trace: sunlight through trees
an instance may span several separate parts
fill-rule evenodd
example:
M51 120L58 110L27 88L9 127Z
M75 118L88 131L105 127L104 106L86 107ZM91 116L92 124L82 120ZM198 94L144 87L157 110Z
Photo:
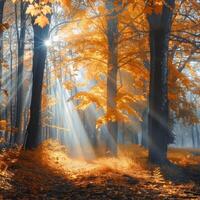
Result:
M190 156L199 156L200 140L200 128L199 123L200 109L200 70L199 66L200 46L200 2L196 0L149 0L143 1L133 0L0 0L0 160L5 173L12 164L6 159L6 155L13 158L13 163L17 163L16 159L32 152L34 156L43 148L48 152L51 147L56 151L57 145L65 161L69 159L73 160L79 159L85 162L91 162L91 170L105 167L103 162L112 162L118 165L132 161L133 153L139 154L133 165L138 169L141 164L145 170L154 164L159 166L162 174L162 166L176 173L178 169L174 165L176 161L183 167L184 163L189 167L190 163L198 163L199 159ZM47 161L56 167L46 153L41 151L41 156L48 156ZM32 163L36 162L41 167L44 163L40 160L28 160ZM58 163L64 165L58 156ZM179 148L184 149L180 154ZM181 153L183 159L179 159ZM23 158L20 162L24 163Z

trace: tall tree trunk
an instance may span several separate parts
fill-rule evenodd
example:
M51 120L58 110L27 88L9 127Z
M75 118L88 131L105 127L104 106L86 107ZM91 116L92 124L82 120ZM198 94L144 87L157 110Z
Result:
M44 43L44 42L48 37L49 29L49 25L48 25L43 28L42 28L35 24L33 24L34 35L34 39L33 60L33 68L32 72L33 74L32 89L32 93L30 111L30 118L29 123L27 129L26 136L25 149L31 149L36 148L39 143L40 118L41 114L41 108L42 88L43 78L44 74L45 64L47 53L47 48Z
M118 17L115 11L114 10L115 6L114 4L114 0L107 0L106 3L106 7L109 13L108 17L107 18L107 29L108 49L108 61L107 82L107 111L108 113L112 113L116 108L117 85L117 81L118 61ZM108 148L111 154L115 156L117 153L117 137L118 125L117 121L113 122L114 121L110 121L107 123L108 135L109 133L108 142Z
M3 31L0 31L0 93L2 89L2 71L3 55ZM5 0L0 0L0 24L4 23L3 22L3 12L4 8ZM4 119L4 108L3 110L0 106L0 120L3 119ZM3 131L0 131L0 135L1 137L3 133L1 132Z
M168 46L171 27L172 11L170 7L174 7L174 0L168 0L164 6L161 14L157 14L153 13L148 17L150 28L150 65L150 83L149 106L148 133L149 133L149 159L151 163L161 164L167 162L167 152L168 144L172 142L173 138L169 130L169 116L168 93Z
M2 77L2 69L3 55L3 31L0 31L0 89L1 91ZM4 23L3 22L3 12L4 8L5 0L0 0L0 24Z
M13 88L13 57L12 42L11 37L12 39L12 33L13 35L12 29L10 29L9 34L10 41L9 42L9 49L10 59L9 63L10 67L10 88L11 88L10 92L10 96L12 96ZM11 130L9 135L6 136L8 136L6 140L10 145L12 144L12 140L13 128L13 98L11 98L10 101L10 124Z
M18 33L18 24L16 21L16 26L18 34L18 63L17 82L17 99L16 106L17 104L16 117L16 125L15 125L18 131L15 135L14 142L16 143L20 143L20 137L22 129L21 125L22 117L23 98L23 76L24 58L25 39L26 25L26 13L25 15L26 9L26 2L22 2L21 0L20 5L20 30Z

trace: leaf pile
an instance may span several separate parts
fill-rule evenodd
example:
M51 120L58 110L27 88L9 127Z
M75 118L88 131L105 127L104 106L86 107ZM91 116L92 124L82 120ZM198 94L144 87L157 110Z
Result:
M1 168L0 179L0 199L77 199L75 200L84 199L137 199L198 199L200 195L200 157L198 152L190 150L183 150L171 149L169 152L169 157L173 164L161 167L149 165L147 161L147 151L136 145L132 145L124 147L120 147L120 154L118 158L97 158L94 160L87 161L83 159L73 159L68 156L68 152L66 148L62 146L57 142L49 140L45 142L37 149L33 151L23 151L18 148L8 150L2 153L0 159ZM7 167L3 170L3 162Z

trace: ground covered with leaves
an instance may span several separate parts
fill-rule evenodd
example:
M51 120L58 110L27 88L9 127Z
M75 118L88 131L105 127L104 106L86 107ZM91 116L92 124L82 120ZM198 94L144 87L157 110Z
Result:
M72 159L67 156L67 150L56 142L48 141L40 146L37 150L25 152L19 149L12 149L4 151L0 155L0 199L67 199L77 200L82 199L93 200L104 199L128 200L135 199L200 199L200 152L196 150L184 149L170 149L169 154L169 158L171 162L168 166L160 167L149 165L147 161L147 151L141 147L134 145L124 147L120 147L120 154L118 158L98 158L94 160L87 161L82 159Z

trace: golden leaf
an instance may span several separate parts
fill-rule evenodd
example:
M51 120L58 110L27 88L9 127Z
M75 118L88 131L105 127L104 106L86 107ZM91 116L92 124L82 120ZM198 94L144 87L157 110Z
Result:
M41 28L43 28L50 23L49 22L49 21L47 17L43 15L40 15L36 17L35 22L34 24L38 24Z
M26 14L28 14L32 16L36 16L41 13L40 12L40 11L37 6L38 6L38 4L32 5L34 4L30 4L27 8L26 10Z

